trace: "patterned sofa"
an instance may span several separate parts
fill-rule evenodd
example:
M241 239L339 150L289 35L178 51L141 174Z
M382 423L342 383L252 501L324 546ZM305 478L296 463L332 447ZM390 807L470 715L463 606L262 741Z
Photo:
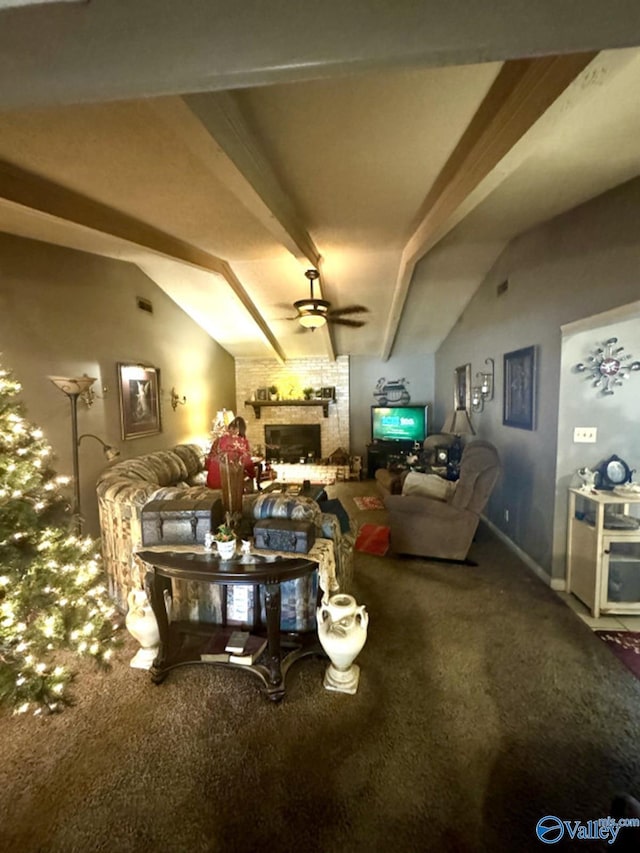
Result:
M132 588L140 588L139 567L133 559L133 549L141 544L141 516L143 505L152 500L198 499L215 495L205 484L204 451L196 444L186 444L120 462L105 469L98 478L97 489L103 557L110 596L123 612L127 610L127 597ZM221 493L217 492L220 502L220 520L222 521Z
M134 555L134 549L142 543L141 516L144 505L153 500L189 500L212 496L217 498L216 514L222 522L223 512L220 490L210 490L205 484L204 453L201 447L189 443L115 464L101 472L97 485L103 556L110 596L122 611L126 611L129 591L143 587L145 567ZM243 516L252 522L261 518L291 518L312 520L316 528L316 536L333 541L337 580L342 590L349 588L352 573L355 530L342 532L337 515L322 512L318 504L307 498L255 493L243 497ZM194 583L174 584L172 618L217 622L223 618L219 587ZM306 630L315 626L315 592L317 588L317 572L309 576L282 584L282 630ZM227 609L237 615L230 622L251 622L253 617L253 587L228 586L227 591ZM239 616L239 607L246 610Z

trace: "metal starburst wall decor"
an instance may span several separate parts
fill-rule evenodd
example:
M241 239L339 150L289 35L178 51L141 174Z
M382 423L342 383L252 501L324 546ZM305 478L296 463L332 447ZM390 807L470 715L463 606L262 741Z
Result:
M640 371L640 361L630 362L632 354L624 354L624 346L617 346L619 338L613 337L605 341L603 345L595 350L593 355L588 356L586 363L578 363L574 368L576 372L590 374L589 378L593 379L593 387L597 387L603 396L613 395L615 386L623 385L623 380L629 377L631 372Z

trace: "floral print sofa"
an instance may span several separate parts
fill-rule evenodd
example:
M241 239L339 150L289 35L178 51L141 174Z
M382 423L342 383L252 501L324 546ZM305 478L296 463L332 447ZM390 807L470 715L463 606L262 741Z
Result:
M145 566L134 555L135 549L142 543L141 518L143 506L153 500L191 500L214 496L217 502L216 514L222 522L223 514L221 492L206 487L205 455L201 446L186 444L117 463L101 472L97 485L103 557L110 596L122 611L126 611L129 591L143 587ZM322 512L319 505L307 498L275 494L255 493L243 496L243 516L253 521L262 518L304 518L314 522L317 537L333 540L337 581L343 591L349 587L352 572L355 530L342 532L336 515ZM219 586L192 583L175 584L172 618L217 622L222 618ZM282 630L306 630L315 626L315 595L308 583L318 585L315 574L282 585ZM238 615L238 601L242 598L246 613L234 621L251 623L253 616L253 589L228 586L227 609Z

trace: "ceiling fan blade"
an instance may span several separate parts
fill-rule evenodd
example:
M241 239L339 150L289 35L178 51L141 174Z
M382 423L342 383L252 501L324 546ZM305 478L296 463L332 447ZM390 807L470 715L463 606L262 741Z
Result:
M340 325L355 328L361 327L366 325L365 321L359 320L355 320L337 317L333 316L328 316L327 323L331 325Z
M330 317L336 317L344 315L359 313L368 313L369 309L364 306L358 305L350 305L342 308L338 308L329 310L328 315Z

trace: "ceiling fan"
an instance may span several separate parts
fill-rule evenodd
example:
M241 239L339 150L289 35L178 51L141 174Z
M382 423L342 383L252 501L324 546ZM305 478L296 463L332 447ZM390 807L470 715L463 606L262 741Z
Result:
M313 330L326 324L341 325L356 328L365 325L364 320L349 319L345 316L350 314L367 313L369 309L360 305L351 305L341 308L331 309L331 305L328 301L314 297L313 282L319 278L319 272L314 269L309 269L304 273L310 283L310 297L293 302L293 306L298 312L296 316L288 319L297 319L304 328Z

